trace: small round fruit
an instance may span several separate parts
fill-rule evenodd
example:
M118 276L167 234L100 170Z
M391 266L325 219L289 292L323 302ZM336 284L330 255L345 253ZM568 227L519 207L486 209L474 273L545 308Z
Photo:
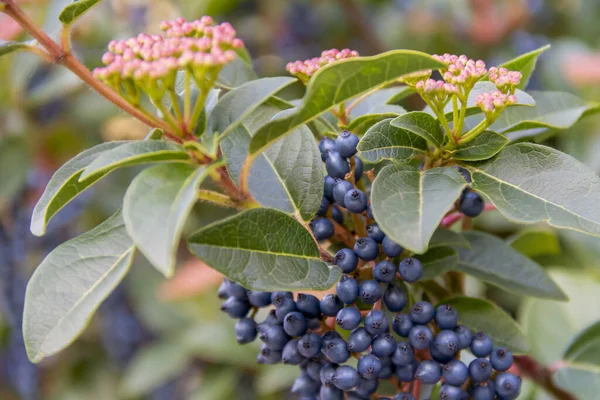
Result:
M416 325L409 331L409 341L412 346L418 350L423 350L429 347L433 340L433 335L430 329L423 325Z
M297 310L301 312L309 318L315 318L319 317L321 313L320 308L320 300L316 297L312 295L308 294L300 293L297 298L296 305Z
M337 368L333 377L333 382L335 386L341 390L348 391L357 386L360 380L360 376L357 371L354 367L344 365Z
M329 361L337 364L341 364L347 361L350 357L350 353L348 349L345 341L341 338L334 338L336 339L329 340L323 343L322 348L322 352Z
M236 297L230 297L224 301L221 306L221 310L228 314L232 318L241 318L245 317L250 309L250 304L245 300L240 299Z
M326 169L329 176L336 178L344 179L346 175L350 172L350 167L348 161L337 152L335 151L327 151L326 162Z
M513 356L511 352L507 349L503 347L501 347L493 350L491 354L490 359L493 368L498 371L504 372L508 370L512 366L513 362Z
M358 264L358 258L356 254L352 250L348 248L343 248L336 253L334 257L334 265L338 266L344 273L348 274L354 272Z
M372 239L367 237L368 238L359 238L356 242L354 246L354 251L358 257L365 261L372 261L378 256L379 250L378 244Z
M298 340L298 352L303 356L307 358L311 358L315 357L319 354L321 350L322 340L317 334L313 333L308 333Z
M404 248L398 244L394 242L387 235L382 241L382 245L384 253L389 257L392 258L399 256L404 250Z
M325 316L332 317L336 316L339 311L344 307L344 305L337 295L333 294L328 294L321 300L320 305L321 313Z
M383 296L383 301L387 309L393 312L398 312L402 310L407 305L407 300L406 295L402 289L392 283L390 283L386 289Z
M367 332L374 336L384 333L388 331L389 325L388 320L384 312L380 310L372 310L365 316L364 327Z
M342 276L336 285L336 292L338 297L343 303L348 304L353 304L356 300L358 296L359 290L359 286L357 281L347 275L342 275Z
M321 204L317 212L317 216L325 216L329 208L330 203L327 197L323 196L322 199Z
M423 301L415 303L411 309L410 313L410 317L412 321L416 324L425 325L429 323L433 318L435 311L434 307L429 302Z
M511 373L505 373L498 374L495 379L495 385L496 393L503 398L508 398L512 399L517 398L520 392L521 386L521 379Z
M373 276L376 280L380 282L385 283L393 281L396 275L396 269L395 265L391 262L387 260L384 260L379 262L374 266L373 271Z
M488 335L483 332L477 332L473 337L470 345L470 349L473 354L478 357L486 357L492 353L493 347L493 343L491 339Z
M359 295L362 301L367 304L373 304L380 300L382 296L382 288L380 283L374 280L368 280L361 283L359 287Z
M308 323L306 318L301 312L295 311L287 314L284 319L283 324L284 329L287 334L292 337L296 337L304 335L307 331L308 327Z
M476 217L481 214L484 208L484 202L482 197L477 193L471 190L465 190L460 198L459 207L459 211L465 215L469 217Z
M236 340L240 344L246 344L251 342L255 340L257 336L257 332L256 325L255 321L249 318L243 318L236 322L235 329Z
M459 360L453 360L448 363L442 367L444 380L447 383L454 386L461 386L465 383L468 378L469 373L468 368L464 363Z
M469 348L470 345L472 340L472 334L470 330L466 327L463 325L459 324L454 330L457 335L459 339L459 346L461 350L464 349Z
M475 358L469 365L469 374L474 381L479 382L483 382L489 380L493 372L491 364L489 360L485 358Z
M357 328L361 322L362 318L360 311L355 307L348 307L340 310L336 317L336 322L342 329L347 330L353 330Z
M336 179L333 185L333 196L335 203L342 207L346 207L344 201L346 193L353 189L353 185L349 182L342 179Z
M336 141L331 138L327 137L322 137L319 143L319 148L321 155L322 161L325 162L326 160L327 155L327 151L335 151L336 145L335 147L335 142Z
M329 176L325 176L324 181L324 196L328 199L330 203L334 203L333 190L335 182L335 178Z
M331 221L326 218L321 217L311 221L309 225L311 229L316 240L320 241L328 239L333 236L335 230L333 225Z
M355 157L354 159L355 163L355 167L354 171L355 179L356 181L360 180L363 175L364 168L362 160L358 157Z
M451 305L447 304L448 305L441 305L437 307L435 315L435 321L440 329L450 329L452 330L456 328L458 323L458 313L456 309Z
M410 318L408 314L397 314L394 318L392 324L392 328L399 336L407 338L411 329L412 329L414 325Z
M364 378L368 380L377 380L383 366L381 361L375 356L371 354L369 354L361 357L358 362L357 369L360 375Z
M373 340L371 350L372 354L378 357L383 358L389 357L393 355L397 348L397 344L396 340L392 335L388 333L384 333L379 335Z
M423 274L423 268L422 264L418 259L411 257L407 257L400 262L399 268L400 276L407 282L415 282L419 280Z
M255 307L265 307L271 304L271 294L273 293L267 292L251 291L247 291L248 300L251 305Z
M416 360L414 350L410 344L406 342L399 342L395 351L392 356L391 360L393 364L399 367L405 366L412 363Z
M363 212L367 209L368 203L368 199L365 193L358 189L352 189L345 194L344 200L345 208L352 213L359 214Z
M440 366L436 361L428 360L423 360L419 365L415 373L415 378L426 384L434 384L438 382L441 378L442 374Z
M385 234L376 223L375 223L368 225L366 229L368 236L377 242L380 243L384 240L385 236Z
M348 349L352 352L360 353L367 350L370 346L372 341L372 337L365 328L361 327L352 331L348 339Z
M454 331L450 330L443 330L439 332L435 338L434 343L437 351L444 355L448 356L452 356L456 354L459 350L459 341L458 337Z
M357 150L357 146L359 142L359 138L357 136L346 130L343 130L338 136L335 141L335 147L336 149L342 157L350 157L356 154Z

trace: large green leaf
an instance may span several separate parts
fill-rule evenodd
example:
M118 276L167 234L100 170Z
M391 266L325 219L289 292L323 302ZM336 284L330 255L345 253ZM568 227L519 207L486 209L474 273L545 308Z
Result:
M261 152L280 137L290 132L295 128L317 117L335 106L376 87L392 82L403 75L419 70L442 67L441 63L425 53L407 50L397 50L370 57L360 57L344 60L325 67L318 71L311 79L301 107L296 113L274 120L260 129L253 138L250 144L249 152L253 155Z
M79 183L79 178L84 169L98 157L105 152L113 149L127 142L120 141L104 143L82 152L64 164L51 178L33 211L31 223L31 231L34 235L41 236L45 233L48 222L56 213L77 196L91 186L103 176L94 176L90 179Z
M96 180L114 170L119 168L136 165L159 162L187 162L191 160L190 156L181 145L175 143L158 140L146 140L142 141L132 141L124 144L111 150L104 152L92 161L84 170L79 177L79 182L84 182L87 180Z
M466 165L471 173L473 188L484 193L494 204L499 211L510 220L521 223L546 222L554 227L574 230L600 237L600 177L573 158L552 148L534 144L518 143L507 147L496 157L486 162Z
M67 25L72 23L91 8L102 0L73 0L73 2L69 5L63 9L59 16L59 20L64 24Z
M417 112L411 112L400 116L392 121L391 124L396 127L409 131L421 137L436 147L442 147L444 140L444 134L439 122L431 115L425 112L415 111Z
M558 255L561 250L559 241L556 232L546 229L547 230L533 229L526 229L514 235L507 239L507 243L509 243L513 249L530 258L542 255Z
M600 367L600 320L589 326L577 335L565 352L564 359L572 362L595 365Z
M250 66L243 58L239 57L227 64L226 64L220 72L216 83L219 87L230 90L252 80L257 79L257 75Z
M460 260L455 269L467 273L483 281L493 284L511 292L527 296L563 300L567 300L566 296L543 268L536 263L519 253L502 240L494 236L481 232L472 231L463 233L464 237L471 243L471 250L459 249Z
M375 163L385 159L408 159L418 154L422 154L427 151L427 142L422 138L408 131L391 125L392 119L386 119L369 128L358 145L358 149L360 158L368 162Z
M454 269L459 259L457 251L450 247L443 246L439 247L435 247L428 250L425 254L416 256L416 258L420 260L423 266L423 275L420 279L424 280L433 279L440 276L444 273Z
M0 56L1 56L12 53L17 51L21 51L26 50L31 46L31 43L24 42L8 41L0 40Z
M444 304L450 304L458 311L459 317L459 322L469 328L474 332L482 331L489 335L493 341L495 347L506 347L517 353L526 353L530 350L527 340L518 324L504 311L495 305L485 300L481 299L459 296L448 300L444 300Z
M28 356L31 361L36 363L64 349L82 333L97 308L126 275L133 259L134 246L126 231L120 211L92 230L60 245L49 254L36 269L27 286L23 320L23 333Z
M30 165L30 159L29 150L25 138L21 136L8 136L0 140L0 211L7 204L12 201L14 196L22 189L26 181L28 172Z
M371 196L371 205L375 219L383 231L392 239L406 248L417 253L423 253L427 250L429 241L444 215L451 209L466 185L466 181L462 177L456 168L449 167L437 168L422 171L415 167L407 165L390 165L381 170L374 181Z
M447 246L456 247L460 247L470 249L471 245L469 241L461 234L444 228L438 228L433 234L432 239L431 237L429 248Z
M159 165L148 168L139 174L132 182L125 195L123 205L123 217L129 234L139 249L143 253L153 266L167 277L172 277L176 263L176 255L182 230L190 212L197 200L197 192L202 181L214 170L214 166L209 168L197 167L191 165L180 164L176 165Z
M362 115L352 120L345 129L350 131L357 135L362 135L370 128L377 123L390 118L395 118L402 114L406 113L406 110L399 106L391 105L385 105L374 113Z
M281 139L254 160L248 178L248 191L262 206L275 208L290 213L298 213L305 220L310 220L316 213L321 203L323 192L323 179L324 171L319 149L310 130L305 125L293 130L293 133ZM277 107L263 105L241 124L229 135L222 140L221 147L226 159L229 172L234 182L239 182L242 166L247 156L247 151L252 134L262 121L271 117L280 111Z
M458 147L452 157L457 160L470 161L479 161L489 159L498 153L510 142L505 136L492 131L484 131L473 140L463 145Z
M521 55L513 59L501 64L499 67L503 67L513 71L518 71L522 73L522 78L520 84L516 87L520 89L525 89L534 70L538 59L541 54L545 51L550 48L550 44L542 47L527 53Z
M204 228L192 235L189 240L189 250L208 265L218 270L230 279L249 289L266 291L279 290L323 290L332 286L341 276L339 268L329 266L320 259L319 249L308 231L292 217L282 212L272 209L252 209Z
M574 364L559 368L552 377L555 384L559 387L574 395L579 399L584 400L590 400L597 399L600 391L600 367L594 366Z

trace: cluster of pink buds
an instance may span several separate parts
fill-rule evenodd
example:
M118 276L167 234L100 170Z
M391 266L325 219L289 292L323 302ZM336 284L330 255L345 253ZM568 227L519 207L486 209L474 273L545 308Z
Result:
M476 105L479 106L486 115L494 114L495 112L503 110L507 105L515 104L517 101L515 94L505 94L498 90L494 90L496 91L481 94L477 96L476 101Z
M433 57L447 65L446 69L442 71L443 77L446 82L458 85L463 85L471 88L475 83L487 73L485 62L481 60L473 60L464 55L459 56L446 53L443 55L434 55Z
M415 89L423 96L432 99L435 103L444 105L452 95L459 93L458 88L456 85L441 80L427 79L416 82Z
M514 93L515 88L520 84L522 77L522 73L518 71L510 71L505 68L500 68L492 67L489 71L489 77L490 81L494 83L499 90L504 93Z
M286 70L291 74L297 77L306 83L307 83L311 76L324 66L331 64L338 61L359 56L358 52L353 50L347 49L340 50L334 49L330 49L322 52L320 57L316 57L308 60L291 62L286 65Z
M418 83L418 82L427 80L431 76L432 70L419 70L421 71L416 71L402 76L399 80L409 86L415 87Z

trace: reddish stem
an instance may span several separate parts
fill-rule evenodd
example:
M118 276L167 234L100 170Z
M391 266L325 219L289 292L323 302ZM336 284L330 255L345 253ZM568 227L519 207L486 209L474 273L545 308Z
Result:
M464 214L463 214L459 212L454 212L447 215L442 219L441 226L447 228L449 228L464 217ZM494 210L497 208L491 203L486 203L484 209L484 211L489 211Z
M521 375L527 377L550 393L556 398L560 400L576 400L576 398L555 385L552 379L553 371L549 368L539 363L529 356L514 356L514 362L518 369Z

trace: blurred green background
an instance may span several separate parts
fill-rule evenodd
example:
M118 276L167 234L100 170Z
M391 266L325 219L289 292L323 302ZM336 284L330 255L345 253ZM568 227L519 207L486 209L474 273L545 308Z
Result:
M66 69L46 65L33 55L21 54L0 58L0 399L148 399L159 400L292 399L286 392L298 372L296 367L255 365L258 346L238 346L234 341L233 322L220 312L215 292L221 277L181 252L182 265L174 279L166 283L139 254L133 271L115 293L103 304L83 336L67 350L35 367L26 360L20 329L25 284L33 269L54 246L88 229L119 208L124 189L137 170L118 171L60 212L44 238L34 238L27 229L32 208L54 170L81 150L103 141L142 138L148 130L87 88ZM105 0L79 21L73 31L74 53L88 68L97 66L109 40L127 38L141 32L156 32L160 21L181 16L191 20L206 14L233 24L253 55L255 68L260 76L285 74L285 63L318 55L322 49L351 47L365 56L400 47L435 53L464 53L492 64L551 43L553 47L542 56L528 90L564 90L600 102L600 2L596 0L143 0ZM520 298L469 280L468 295L490 297L520 320L533 348L533 355L546 364L558 361L573 335L600 318L600 240L573 233L548 231L542 243L522 246L525 253L549 268L571 300L568 304ZM565 151L600 173L600 117L588 118L567 131L552 133L543 138L544 142ZM24 0L26 12L54 35L59 27L57 15L70 0ZM494 212L478 219L476 227L506 237L523 234L522 227L510 224ZM201 204L194 212L189 229L221 216L228 211ZM0 14L0 41L24 38L23 32L5 16ZM552 398L527 382L520 399L548 399Z

